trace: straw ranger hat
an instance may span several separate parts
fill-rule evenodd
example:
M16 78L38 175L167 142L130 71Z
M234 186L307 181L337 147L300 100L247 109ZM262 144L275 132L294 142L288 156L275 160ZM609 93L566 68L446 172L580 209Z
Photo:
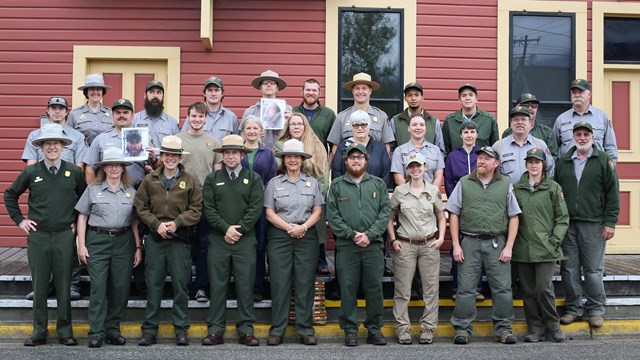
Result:
M239 150L245 153L251 152L252 151L244 146L244 139L239 135L226 135L222 140L221 147L217 148L212 151L216 152L221 153L225 150Z
M154 151L158 151L161 153L168 153L181 155L190 154L189 152L183 150L182 145L182 140L176 136L171 135L169 136L165 136L162 140L161 147L158 149L153 149Z
M287 85L285 81L279 77L278 73L275 72L271 70L267 70L267 71L261 73L261 75L255 78L252 82L252 86L257 89L260 90L260 86L263 80L271 80L275 81L278 85L278 89L281 90L285 89Z
M380 84L372 80L371 76L366 73L362 72L354 75L353 74L352 81L351 81L344 84L343 87L348 90L352 90L353 87L357 84L363 83L369 85L373 90L374 91L379 89L380 88Z

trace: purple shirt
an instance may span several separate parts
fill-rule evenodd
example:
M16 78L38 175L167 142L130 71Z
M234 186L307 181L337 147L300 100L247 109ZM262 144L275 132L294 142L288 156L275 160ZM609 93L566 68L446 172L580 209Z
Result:
M468 155L464 148L459 148L453 151L448 154L445 163L444 181L446 194L448 198L449 198L460 178L469 174L477 167L477 156L474 152L479 148L475 145Z

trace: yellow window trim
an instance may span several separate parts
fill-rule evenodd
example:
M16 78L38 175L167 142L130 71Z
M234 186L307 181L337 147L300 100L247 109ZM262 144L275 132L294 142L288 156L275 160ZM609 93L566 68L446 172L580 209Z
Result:
M404 9L404 15L403 19L404 25L404 46L404 74L403 84L416 80L416 46L417 16L417 6L415 0L327 0L326 5L326 25L325 48L326 52L325 67L325 105L333 109L338 109L338 32L338 8L343 7L368 8L381 8ZM387 114L391 116L395 114Z
M575 41L576 60L575 69L577 78L587 78L587 2L549 1L519 0L498 0L498 35L497 42L498 55L497 98L497 118L500 130L508 127L509 90L510 86L509 81L510 74L509 61L509 38L510 34L509 17L511 11L546 12L552 13L557 12L575 14L576 24L575 32L576 36Z
M627 70L640 69L640 65L634 64L614 64L608 65L604 64L604 17L640 17L640 3L598 2L592 2L592 103L598 107L603 107L608 101L605 97L604 73L606 69L614 69Z
M206 50L212 50L213 32L213 0L201 0L201 6L200 37L202 44Z
M166 61L167 65L167 88L171 88L172 96L164 100L165 104L166 112L177 119L179 118L180 94L180 47L156 47L134 46L74 46L73 65L73 77L72 88L74 89L72 99L73 106L76 107L85 102L85 99L81 91L75 91L78 87L83 85L88 66L89 60L143 60Z

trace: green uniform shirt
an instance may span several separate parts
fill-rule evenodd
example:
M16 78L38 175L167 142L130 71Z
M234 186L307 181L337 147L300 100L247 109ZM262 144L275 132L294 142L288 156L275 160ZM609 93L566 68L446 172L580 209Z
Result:
M478 126L477 130L478 136L476 142L476 146L480 147L493 145L499 138L497 122L494 116L490 113L477 108L476 112L471 118ZM462 124L465 120L462 115L462 110L450 114L445 118L442 129L445 147L447 154L463 146L462 140L460 136L460 129Z

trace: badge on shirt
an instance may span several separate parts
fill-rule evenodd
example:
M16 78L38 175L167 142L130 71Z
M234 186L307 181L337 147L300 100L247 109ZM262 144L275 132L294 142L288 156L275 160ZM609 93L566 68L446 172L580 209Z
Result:
M429 200L429 203L432 199L431 195L427 193L426 192L425 196L428 202Z
M83 114L78 118L81 119L85 118L85 114Z
M377 195L378 194L374 191L372 195L374 199L375 199Z
M125 196L128 198L131 198L131 194L127 192L125 192Z
M185 181L181 181L179 184L179 186L181 189L185 189L186 187L186 183Z
M312 183L311 185L311 182L308 181L304 184L308 187L311 187Z
M108 117L110 116L108 112L105 112L105 116Z
M102 198L105 196L100 192L96 194L96 197L98 198Z
M66 177L70 177L71 173L70 171L65 171L64 176Z
M372 117L374 122L378 122L378 117L374 116Z
M216 183L216 186L221 186L225 184L224 182L219 182L221 183Z
M245 178L244 180L243 178L243 182L245 185L249 184L249 180Z
M211 145L213 145L209 142L206 142L206 146L208 150L211 149Z
M40 177L38 176L37 176L34 181L34 183L40 182L44 180Z

